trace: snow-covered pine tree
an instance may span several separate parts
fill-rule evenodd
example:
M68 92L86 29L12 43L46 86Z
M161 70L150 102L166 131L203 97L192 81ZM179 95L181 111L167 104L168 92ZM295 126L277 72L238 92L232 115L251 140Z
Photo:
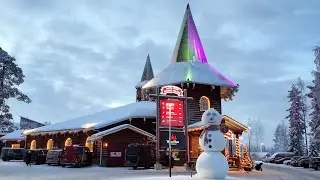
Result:
M302 99L301 94L299 90L295 84L293 84L290 91L289 92L288 98L290 103L291 103L290 107L287 111L289 112L289 115L285 118L289 120L289 145L290 149L289 150L301 156L303 155L304 142L303 141L304 127L302 113Z
M310 157L318 157L319 156L319 152L316 146L317 146L316 142L312 139L310 139L309 154Z
M310 124L311 134L310 141L311 143L309 148L310 154L311 156L312 154L310 153L315 153L314 151L318 151L316 153L319 153L320 149L320 47L316 47L314 50L315 54L315 58L314 62L316 66L316 70L312 72L314 79L312 82L312 85L308 86L309 90L310 90L308 94L307 95L311 100L311 106L310 121L309 126Z
M281 121L277 126L276 130L274 134L274 138L273 140L275 144L274 148L275 148L276 151L281 152L285 152L288 148L288 138L287 127L284 121Z
M6 132L10 132L14 130L15 128L13 122L11 121L13 118L11 113L10 112L10 108L7 102L8 99L13 98L23 102L30 103L31 101L29 97L21 92L17 87L24 82L24 77L25 77L21 68L15 63L16 59L10 55L0 47L0 127L2 131Z
M307 120L308 112L309 108L307 102L307 95L305 91L306 87L304 81L299 77L297 81L297 86L301 94L302 100L302 114L304 129L304 133L305 147L304 151L306 156L309 154L308 151L308 145L307 128Z

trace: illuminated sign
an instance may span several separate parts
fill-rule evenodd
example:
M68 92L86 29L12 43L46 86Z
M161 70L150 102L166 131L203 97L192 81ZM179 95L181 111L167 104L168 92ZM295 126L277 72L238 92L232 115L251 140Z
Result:
M171 126L174 127L183 127L184 125L184 102L180 100L168 99L161 99L160 102L160 126L169 126L169 119L171 122Z
M178 141L177 140L177 136L176 135L171 133L171 139L170 137L171 141L171 145L176 145L180 142ZM168 145L170 141L168 139L167 141Z
M183 96L183 90L179 87L175 86L171 86L172 85L168 86L165 86L161 87L160 92L160 94L165 95L170 94L174 94L178 96Z
M167 149L169 147L169 143L171 139L171 145L173 149L178 149L182 150L186 148L186 144L184 132L182 131L173 131L172 130L171 135L169 139L169 134L168 129L164 130L163 128L161 131L160 129L160 148L163 149Z

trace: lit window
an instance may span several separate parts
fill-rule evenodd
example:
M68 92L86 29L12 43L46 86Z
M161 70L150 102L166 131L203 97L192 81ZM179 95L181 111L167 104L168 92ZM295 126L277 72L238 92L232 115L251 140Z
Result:
M70 146L72 146L72 139L71 138L67 138L67 140L65 142L65 147Z
M47 142L47 150L52 150L53 148L53 140L51 139L50 138Z
M33 150L31 149L36 149L36 140L32 140L31 143L30 149Z
M89 148L90 152L93 152L93 142L88 140L88 138L87 138L85 146Z
M210 109L210 101L208 97L204 96L203 95L200 99L200 103L199 101L200 105L200 111L205 111L209 109Z

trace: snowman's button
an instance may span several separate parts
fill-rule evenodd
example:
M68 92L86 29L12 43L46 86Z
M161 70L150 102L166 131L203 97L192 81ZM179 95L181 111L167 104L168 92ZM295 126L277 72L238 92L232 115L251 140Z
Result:
M209 148L212 148L212 145L209 145Z
M213 140L209 139L208 141L211 142Z
M209 134L208 136L211 137L213 135Z

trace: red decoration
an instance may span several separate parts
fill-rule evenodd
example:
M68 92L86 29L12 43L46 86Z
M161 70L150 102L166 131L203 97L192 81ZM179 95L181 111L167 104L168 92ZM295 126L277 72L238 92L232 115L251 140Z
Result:
M171 126L174 127L183 127L184 125L184 102L180 100L167 99L164 99L160 100L160 126L169 126L169 116L170 118L169 110L171 104Z
M171 135L171 141L176 141L177 139L176 135L172 134Z

